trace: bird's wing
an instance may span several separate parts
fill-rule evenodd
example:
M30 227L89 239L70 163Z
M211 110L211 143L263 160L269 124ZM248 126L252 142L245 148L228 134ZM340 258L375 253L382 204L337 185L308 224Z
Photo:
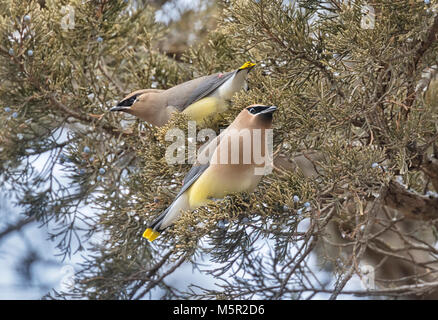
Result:
M182 110L183 110L193 103L201 99L210 95L218 88L234 75L236 71L232 71L227 73L219 73L212 75L204 77L203 81L192 91L183 105Z
M209 163L205 164L199 165L194 165L190 170L185 177L183 181L183 185L177 196L174 198L176 199L188 189L210 165Z
M179 197L196 181L199 177L209 166L209 164L205 164L203 165L195 165L193 166L185 177L183 183L183 185L181 189L175 198L171 205L170 205L151 223L148 228L154 229L159 227L161 224L163 220L167 215L172 206Z

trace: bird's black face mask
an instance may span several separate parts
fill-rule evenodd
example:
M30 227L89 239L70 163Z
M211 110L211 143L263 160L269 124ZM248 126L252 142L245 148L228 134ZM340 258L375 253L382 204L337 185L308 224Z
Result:
M253 106L246 108L251 114L258 116L260 116L266 119L272 120L273 111L274 113L277 109L277 107L275 106L268 106L256 105L258 106Z
M133 102L134 103L138 96L139 96L143 93L139 93L137 94L136 94L132 96L127 99L121 101L116 105L119 106L132 106Z

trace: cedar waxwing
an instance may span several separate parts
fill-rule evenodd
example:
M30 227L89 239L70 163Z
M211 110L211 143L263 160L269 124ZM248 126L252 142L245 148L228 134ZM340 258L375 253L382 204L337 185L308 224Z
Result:
M146 229L143 236L150 241L156 240L161 231L173 224L184 210L192 210L208 203L210 199L222 199L228 194L243 192L252 192L262 178L266 164L271 163L266 152L266 130L271 128L273 112L278 108L274 106L252 105L242 110L236 118L221 134L201 148L195 163L184 179L182 188L171 205L159 215L157 219ZM251 136L250 140L245 140L245 134ZM261 156L257 161L256 153ZM254 147L260 141L259 148Z
M225 73L219 73L194 79L165 90L151 89L138 90L128 95L114 107L109 111L121 111L129 113L140 118L155 126L162 126L166 124L173 112L182 112L188 115L190 119L200 122L208 116L215 113L223 111L227 108L227 100L231 99L233 95L243 87L247 87L246 80L248 73L256 64L251 62L245 62L239 69Z

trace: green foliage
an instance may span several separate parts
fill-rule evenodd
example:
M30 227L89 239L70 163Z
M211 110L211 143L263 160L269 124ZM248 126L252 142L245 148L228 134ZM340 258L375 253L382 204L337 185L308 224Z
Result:
M437 135L436 83L425 93L414 91L424 69L437 62L437 42L428 38L437 15L420 2L386 0L375 3L376 21L373 29L361 29L361 2L319 1L220 1L216 27L206 38L187 48L179 61L159 52L157 45L169 30L154 21L154 9L140 0L133 7L122 1L46 1L43 7L34 1L29 4L9 0L0 5L0 102L3 107L0 111L0 156L1 180L27 215L34 216L44 224L51 220L55 226L52 236L65 256L73 253L71 239L77 236L80 251L87 242L87 253L74 290L59 295L95 299L128 299L148 297L159 286L164 298L302 298L305 293L325 289L307 263L319 240L327 235L329 222L336 222L360 248L365 231L357 231L371 224L375 216L374 206L389 182L399 175L414 191L434 191L418 162L419 155L430 154ZM109 108L130 91L153 87L164 89L197 76L235 69L247 60L258 62L249 78L249 91L236 94L226 112L200 126L218 131L228 125L244 107L254 103L275 104L279 109L274 118L274 151L292 161L301 154L311 162L311 171L275 169L252 194L233 195L182 215L181 219L151 244L141 237L146 225L172 202L191 164L167 165L164 152L172 142L165 139L167 130L177 127L187 133L187 118L178 113L165 127L155 128L129 116L109 113ZM204 271L215 277L221 287L217 290L195 287L178 290L166 282L166 277L188 260L196 268L201 268L203 258L221 267ZM64 30L59 24L65 15L61 8L68 4L75 9L75 28ZM357 249L348 252L351 259L336 266L342 272L361 259ZM35 168L35 160L41 156L46 160L44 169ZM263 242L273 246L266 255L258 251ZM308 230L300 232L298 225L305 220L310 221ZM92 216L83 208L89 204L96 212ZM94 235L100 235L100 241L92 241ZM314 160L308 155L319 154Z

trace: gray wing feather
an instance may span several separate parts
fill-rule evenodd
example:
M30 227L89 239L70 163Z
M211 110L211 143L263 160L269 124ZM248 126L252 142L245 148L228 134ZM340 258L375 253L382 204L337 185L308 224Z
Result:
M193 103L201 99L210 95L219 87L234 75L236 71L232 71L219 76L219 74L215 74L208 77L194 90L188 98L183 107L184 109Z
M149 226L148 224L148 228L150 228L154 230L158 230L160 226L163 219L164 219L168 212L171 207L170 205L169 207L164 210Z
M209 166L209 164L205 164L203 165L197 165L193 166L185 177L183 183L183 185L181 189L175 198L174 201L186 191L199 177ZM167 207L149 226L149 228L151 228L155 230L159 229L162 221L165 217L172 206L173 203Z
M183 181L183 185L180 191L176 197L175 199L177 198L187 190L199 177L209 166L211 164L207 163L209 164L197 165L193 166L190 170L185 177Z

